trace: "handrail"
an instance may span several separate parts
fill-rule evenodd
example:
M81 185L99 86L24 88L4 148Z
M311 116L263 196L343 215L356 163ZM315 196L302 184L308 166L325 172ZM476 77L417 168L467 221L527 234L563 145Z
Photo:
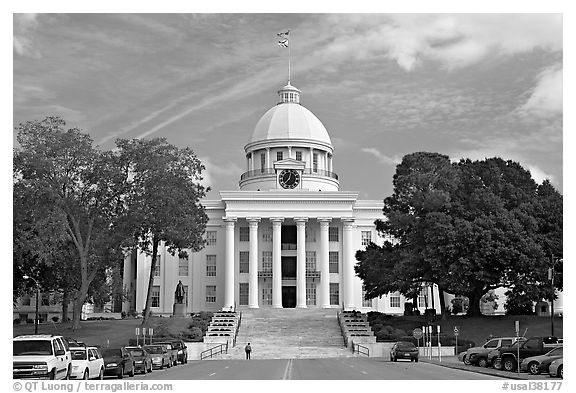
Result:
M238 322L236 328L235 334L233 340L233 345L231 346L235 347L236 345L236 341L237 337L241 322L242 318L242 313L240 310Z
M218 346L213 347L201 352L200 356L200 360L203 360L207 358L211 358L215 355L224 353L228 354L228 340L226 343L217 345Z
M365 355L369 357L369 348L366 347L362 345L355 343L353 343L353 353L356 353ZM366 351L364 352L363 352L359 349L363 349Z
M277 169L273 168L262 168L258 169L249 171L242 173L240 177L240 181L246 180L250 178L262 176L275 175ZM306 168L303 170L303 174L308 175L314 175L328 177L338 180L339 178L337 174L333 172L325 170L319 169Z

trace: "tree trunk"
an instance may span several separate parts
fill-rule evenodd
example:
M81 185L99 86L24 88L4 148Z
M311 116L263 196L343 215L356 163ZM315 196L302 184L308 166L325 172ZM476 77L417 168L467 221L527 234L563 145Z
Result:
M482 316L481 310L480 307L480 300L483 294L478 291L475 292L467 294L469 299L469 304L467 314L467 316L471 316L475 317L478 316Z
M69 318L68 317L68 310L70 298L68 290L64 290L63 294L62 303L62 311L61 320L62 322L66 322Z
M441 319L445 321L446 319L447 321L447 312L444 295L444 290L439 287L438 289L439 297L441 312Z
M152 257L150 273L144 312L142 323L142 326L146 326L148 322L150 314L151 300L151 293L154 281L154 273L157 261L157 254L159 243L158 237L154 234L152 242Z

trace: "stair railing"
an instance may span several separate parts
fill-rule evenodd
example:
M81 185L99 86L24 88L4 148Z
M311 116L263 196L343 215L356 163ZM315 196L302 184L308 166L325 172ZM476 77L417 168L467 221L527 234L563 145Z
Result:
M240 310L238 322L236 328L233 340L233 345L231 346L235 347L236 345L236 341L237 337L241 322L242 318L242 313Z
M221 354L224 353L228 354L228 340L226 343L217 345L217 346L208 349L200 353L200 360L203 360L207 358L211 358L215 355Z
M356 353L365 355L369 357L369 348L368 348L365 346L355 343L353 343L353 353Z

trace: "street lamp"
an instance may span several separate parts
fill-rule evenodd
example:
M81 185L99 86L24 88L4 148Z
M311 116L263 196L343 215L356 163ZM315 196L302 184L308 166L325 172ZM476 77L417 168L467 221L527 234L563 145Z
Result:
M550 281L551 285L551 297L550 301L551 321L551 336L554 337L554 297L555 293L554 286L554 261L553 257L551 257L552 265L548 270L548 280Z
M38 334L38 330L39 306L39 294L40 288L39 284L36 279L30 276L24 274L23 278L33 280L36 285L36 296L35 313L35 317L34 326L35 324L34 334Z

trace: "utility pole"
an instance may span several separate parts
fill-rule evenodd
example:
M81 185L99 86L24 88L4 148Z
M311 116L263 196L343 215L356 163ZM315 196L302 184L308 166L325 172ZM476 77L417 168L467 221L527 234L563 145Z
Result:
M548 278L551 284L551 293L550 304L551 336L554 337L554 293L555 295L554 286L554 260L552 252L550 256L551 262L551 266L548 270Z

